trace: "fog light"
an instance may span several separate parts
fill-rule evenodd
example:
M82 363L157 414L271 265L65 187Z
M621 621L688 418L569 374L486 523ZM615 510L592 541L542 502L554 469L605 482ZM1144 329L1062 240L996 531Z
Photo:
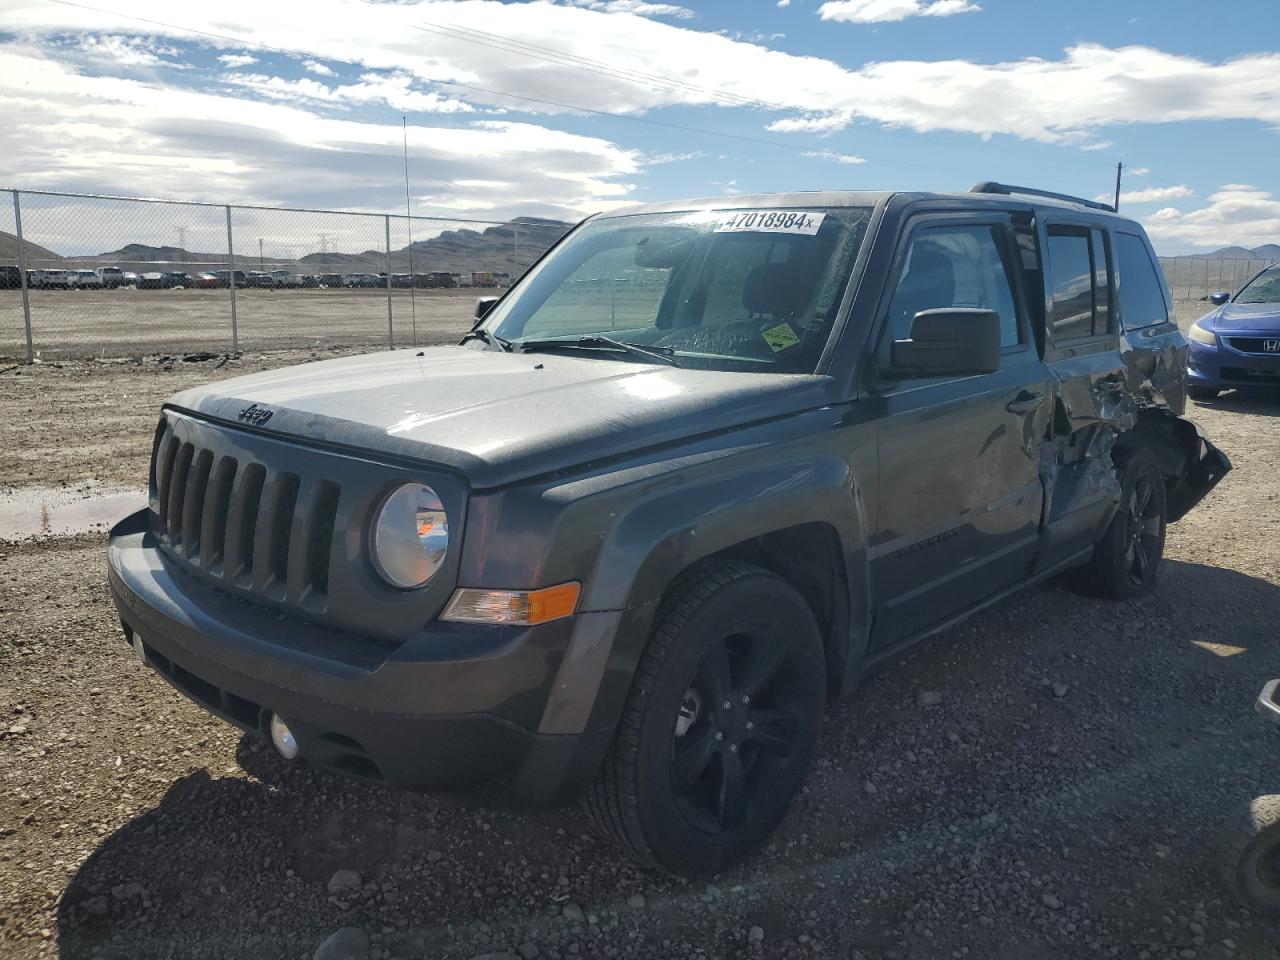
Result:
M298 743L286 723L278 716L273 714L269 723L270 737L273 745L282 758L292 760L297 758L299 751Z

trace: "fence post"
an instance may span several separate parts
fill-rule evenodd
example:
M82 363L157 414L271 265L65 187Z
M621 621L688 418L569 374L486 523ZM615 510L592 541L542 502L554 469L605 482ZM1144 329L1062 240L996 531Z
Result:
M230 295L231 324L233 344L233 355L239 356L238 335L238 326L233 242L232 233L232 226L231 205L225 205L226 221L228 264L228 279Z
M384 215L386 258L386 279L387 301L388 335L388 350L394 350L393 316L392 301L392 286L390 224L390 215Z
M28 288L28 282L19 197L19 191L15 189L13 193L18 270L19 268L26 341L26 358L28 364L34 363L33 340Z

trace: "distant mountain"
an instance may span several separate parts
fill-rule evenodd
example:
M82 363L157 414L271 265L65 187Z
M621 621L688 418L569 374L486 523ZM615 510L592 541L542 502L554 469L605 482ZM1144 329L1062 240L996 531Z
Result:
M24 238L22 245L28 269L36 269L52 266L62 261L62 257L50 250L30 242ZM17 264L18 259L18 240L16 235L0 230L0 262Z
M1280 244L1272 243L1253 248L1247 248L1236 245L1227 246L1208 253L1191 255L1194 259L1221 259L1236 260L1243 259L1280 260Z

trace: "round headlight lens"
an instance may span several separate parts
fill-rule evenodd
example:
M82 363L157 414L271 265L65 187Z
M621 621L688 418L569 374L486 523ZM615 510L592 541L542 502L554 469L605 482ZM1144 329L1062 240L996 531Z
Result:
M1193 341L1205 345L1216 346L1217 340L1214 332L1201 326L1199 321L1191 325L1188 334L1188 338Z
M448 544L448 521L442 502L432 487L419 483L409 483L396 488L383 502L378 511L372 530L371 553L375 568L389 584L402 589L412 589L423 586L439 569L443 563Z

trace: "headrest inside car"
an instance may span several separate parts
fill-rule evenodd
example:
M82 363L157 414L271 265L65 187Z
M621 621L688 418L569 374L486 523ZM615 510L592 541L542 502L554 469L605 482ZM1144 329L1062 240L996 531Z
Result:
M799 281L796 269L784 263L763 263L751 269L744 283L742 299L743 306L749 313L777 316L791 316L798 313L804 308L806 288Z

